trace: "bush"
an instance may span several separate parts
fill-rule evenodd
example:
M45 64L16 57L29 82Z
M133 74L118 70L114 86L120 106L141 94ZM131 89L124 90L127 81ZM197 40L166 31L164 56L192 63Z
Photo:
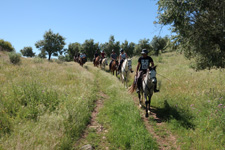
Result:
M11 43L7 41L5 41L2 39L0 39L0 50L4 51L13 52L14 50L14 49Z
M16 64L18 64L19 63L21 59L20 60L21 56L19 53L10 52L12 53L9 53L9 58L11 63Z

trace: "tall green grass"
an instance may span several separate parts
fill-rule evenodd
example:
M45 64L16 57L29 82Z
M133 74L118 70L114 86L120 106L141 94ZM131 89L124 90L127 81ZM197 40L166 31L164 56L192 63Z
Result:
M90 119L91 114L93 110L93 104L96 99L95 76L77 64L73 63L67 63L59 64L55 62L49 62L43 59L26 59L22 58L22 62L20 66L10 64L7 57L0 57L0 67L0 87L1 85L0 94L0 149L72 149L74 143L79 139Z

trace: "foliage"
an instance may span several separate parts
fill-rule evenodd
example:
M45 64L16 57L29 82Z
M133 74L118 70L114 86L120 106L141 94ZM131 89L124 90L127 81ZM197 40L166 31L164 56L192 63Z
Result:
M21 60L21 55L19 53L11 52L7 55L9 55L10 62L14 64L19 64Z
M10 52L15 51L15 50L10 42L6 41L5 41L2 39L0 39L0 50L2 51L6 51Z
M129 57L132 57L134 55L135 43L131 42L130 41L129 45L127 40L125 40L124 43L121 44L121 48L126 52Z
M118 56L120 49L120 42L119 41L115 41L115 39L113 35L111 35L108 42L105 43L100 45L100 48L102 51L103 49L107 56L110 56L112 52L113 48L115 52Z
M146 38L139 40L139 43L135 45L135 49L134 52L135 50L135 55L140 55L142 50L142 49L146 49L151 53L153 50L152 46L150 44L150 40L148 39L144 39Z
M35 56L35 52L34 54L32 47L24 47L24 48L19 51L23 54L21 55L29 57L34 57Z
M81 52L86 54L88 59L91 60L93 59L95 52L96 51L100 52L99 51L99 44L98 43L94 43L94 40L92 39L88 40L84 40L86 41L82 44L82 47Z
M38 57L43 58L47 58L46 55L48 54L44 51L46 50L41 50L41 51L38 55Z
M77 42L73 43L71 43L68 45L68 49L66 53L68 54L70 61L72 61L75 55L81 52L81 44Z
M160 55L159 54L160 49L162 53L166 48L167 44L169 40L167 36L163 38L161 37L154 36L150 44L151 44L152 47L154 51L156 56Z
M206 67L211 68L212 66L225 68L225 40L224 36L225 32L224 28L225 24L225 0L217 0L213 1L209 0L159 0L158 3L158 23L165 25L172 24L172 31L177 34L175 43L178 43L187 58L194 58L197 56L196 62L198 67L195 69L205 69Z
M45 40L41 40L35 43L36 48L39 48L41 51L42 56L44 53L45 52L49 55L48 60L50 60L52 55L57 56L58 56L58 53L62 54L64 45L66 44L65 42L65 38L60 35L58 34L60 33L55 34L50 30L46 32L45 31L44 37L43 35L44 39Z

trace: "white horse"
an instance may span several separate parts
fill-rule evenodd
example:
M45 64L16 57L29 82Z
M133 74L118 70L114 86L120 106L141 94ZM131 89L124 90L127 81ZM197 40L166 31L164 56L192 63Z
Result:
M105 58L102 60L101 67L102 68L105 70L105 66L108 65L107 60L107 58Z
M129 59L125 59L121 67L121 72L120 77L126 88L127 88L127 83L130 70L131 72L132 67L132 63L131 59L127 58Z
M140 107L141 105L141 96L142 94L142 98L143 100L143 95L144 93L146 108L146 117L148 117L148 113L150 113L150 110L151 98L153 94L155 85L156 83L156 66L152 67L154 68L150 68L146 71L148 72L143 76L142 83L142 89L141 87L139 94L138 92Z

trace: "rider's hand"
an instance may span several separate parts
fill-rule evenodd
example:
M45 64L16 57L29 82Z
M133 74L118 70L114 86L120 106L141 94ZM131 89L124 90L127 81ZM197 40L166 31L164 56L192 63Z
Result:
M135 76L139 75L138 74L138 73L137 71Z

